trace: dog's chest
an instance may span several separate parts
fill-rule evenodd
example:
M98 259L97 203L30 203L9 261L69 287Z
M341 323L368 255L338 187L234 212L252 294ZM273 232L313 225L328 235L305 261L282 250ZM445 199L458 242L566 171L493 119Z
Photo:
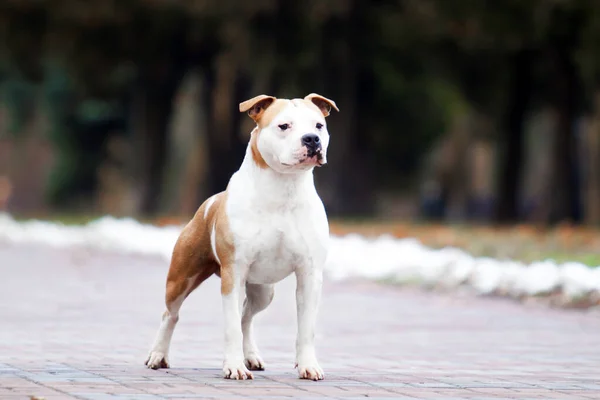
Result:
M316 193L310 175L297 178L276 176L266 171L258 171L258 175L254 174L252 169L247 171L242 168L238 173L234 174L228 188L227 214L235 248L235 257L237 267L250 283L275 283L283 279L299 268L306 270L324 265L329 237L327 219L323 205Z
M322 263L326 250L326 244L323 238L328 236L326 232L321 232L327 225L325 217L313 212L311 207L302 207L297 209L281 210L255 209L250 213L245 213L232 218L231 224L235 239L236 251L236 259L243 265L247 265L246 278L248 282L266 284L275 283L290 275L297 267L310 268L314 265Z
M257 213L253 228L250 226L247 245L242 250L250 261L247 279L249 283L276 283L289 275L299 266L310 265L313 261L316 244L311 237L311 232L314 228L309 220L303 219L294 212L287 212L281 214Z

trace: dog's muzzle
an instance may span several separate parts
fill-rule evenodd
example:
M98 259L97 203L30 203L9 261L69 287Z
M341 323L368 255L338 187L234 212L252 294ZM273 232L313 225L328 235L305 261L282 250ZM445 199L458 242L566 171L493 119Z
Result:
M302 145L307 148L307 158L311 158L316 156L321 157L321 153L322 147L321 141L318 135L314 134L304 134L301 139Z

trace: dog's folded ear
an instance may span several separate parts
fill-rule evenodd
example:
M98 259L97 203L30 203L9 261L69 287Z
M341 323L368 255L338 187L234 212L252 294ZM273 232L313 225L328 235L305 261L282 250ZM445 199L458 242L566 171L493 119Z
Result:
M304 99L310 101L317 106L325 117L329 116L330 112L332 108L339 112L339 110L334 101L315 93L308 94Z
M239 104L239 108L240 112L248 112L248 115L257 123L264 112L276 99L275 97L266 95L260 95L245 101Z

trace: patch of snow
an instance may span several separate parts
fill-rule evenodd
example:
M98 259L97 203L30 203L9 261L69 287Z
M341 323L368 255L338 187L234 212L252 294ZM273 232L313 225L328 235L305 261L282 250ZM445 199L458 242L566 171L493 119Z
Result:
M514 296L547 294L560 289L567 298L578 298L594 292L600 293L600 268L590 268L575 261L557 265L553 260L538 261L528 265L513 261L503 261L486 257L474 257L462 250L450 247L438 250L428 248L414 238L398 239L386 234L376 238L368 238L355 234L343 236L332 236L330 252L325 270L330 278L338 280L353 278L362 278L374 280L391 280L397 282L417 282L428 286L455 287L466 284L481 294L499 293ZM0 241L17 244L22 243L40 244L59 248L82 247L126 253L161 257L168 262L182 226L158 227L141 223L131 218L119 219L107 216L83 225L71 226L39 220L17 221L7 214L0 214Z

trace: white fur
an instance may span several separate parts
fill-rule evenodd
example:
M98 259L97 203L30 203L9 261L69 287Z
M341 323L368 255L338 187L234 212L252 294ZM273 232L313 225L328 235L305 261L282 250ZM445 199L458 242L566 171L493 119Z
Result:
M275 171L283 173L297 173L301 171L310 171L316 164L306 161L307 149L302 144L301 139L304 134L315 134L319 136L322 146L323 162L326 162L326 153L329 142L329 136L324 116L317 110L307 107L302 101L292 100L271 122L270 124L262 129L258 138L257 146L266 163ZM279 127L284 124L288 124L289 128L283 130ZM322 129L317 129L317 123L322 124Z
M243 335L241 327L240 301L239 278L236 277L236 283L231 293L222 296L222 300L224 316L225 334L225 354L223 367L224 377L232 379L245 379L252 375L244 365L243 342Z
M242 323L238 307L241 290L248 285L271 285L295 273L297 280L297 298L298 330L296 358L300 375L317 379L323 379L323 372L317 361L314 344L316 318L320 297L323 268L326 260L329 240L329 229L324 207L315 189L313 177L314 163L301 163L301 159L293 159L302 147L300 138L307 133L318 133L321 137L324 157L327 148L328 135L322 115L304 105L289 105L272 122L259 133L258 146L262 156L271 168L261 168L253 161L250 144L240 169L233 175L229 183L226 210L235 247L234 276L234 288L230 294L223 296L223 304L225 316L225 377L249 373L245 368L239 373L240 363L246 353L246 364L252 364L252 357L261 362L252 338L243 336L242 327L248 337L251 333L251 316ZM284 123L291 124L292 128L284 133L277 126ZM319 121L324 125L320 132L313 126ZM256 312L249 307L244 313L250 315ZM290 166L281 165L279 160L285 160Z
M234 248L232 264L225 267L232 268L232 290L222 294L225 344L223 374L228 379L245 379L254 377L248 368L260 369L264 366L253 337L252 322L254 316L269 305L273 297L273 285L294 273L297 280L296 294L298 327L296 346L296 362L300 377L317 380L323 378L323 371L318 364L314 344L316 317L320 299L323 270L329 246L329 229L324 207L315 189L313 177L314 167L325 163L329 137L322 112L300 100L292 100L268 125L258 132L257 146L268 167L258 165L252 154L252 140L248 145L245 157L240 168L232 177L227 188L225 211ZM178 317L179 308L195 280L190 280L188 289L165 313L152 350L147 361L148 367L157 368L168 363L168 349ZM310 157L302 138L306 133L319 135L321 147L317 155ZM217 239L221 237L214 220L210 229L210 245L217 262L221 264L217 251ZM216 198L214 195L207 201L204 216L205 220ZM290 128L282 130L281 124L287 124ZM243 312L239 311L244 297Z
M208 215L209 211L211 207L214 203L216 199L216 195L212 195L207 201L206 207L204 213L204 218L206 219Z
M145 363L151 368L159 368L163 362L168 366L169 365L168 354L173 333L179 318L179 311L187 294L191 289L196 278L195 276L188 279L188 284L184 294L183 294L173 302L170 309L166 311L162 318L160 326L155 338L151 351Z
M221 265L221 262L217 253L216 248L216 233L215 224L214 222L211 229L210 240L211 248L214 256L219 265Z
M264 369L264 364L254 340L252 325L252 320L255 315L266 308L272 301L274 293L274 289L273 285L266 285L246 284L246 300L244 304L244 308L241 321L243 337L243 350L246 366L258 369Z

